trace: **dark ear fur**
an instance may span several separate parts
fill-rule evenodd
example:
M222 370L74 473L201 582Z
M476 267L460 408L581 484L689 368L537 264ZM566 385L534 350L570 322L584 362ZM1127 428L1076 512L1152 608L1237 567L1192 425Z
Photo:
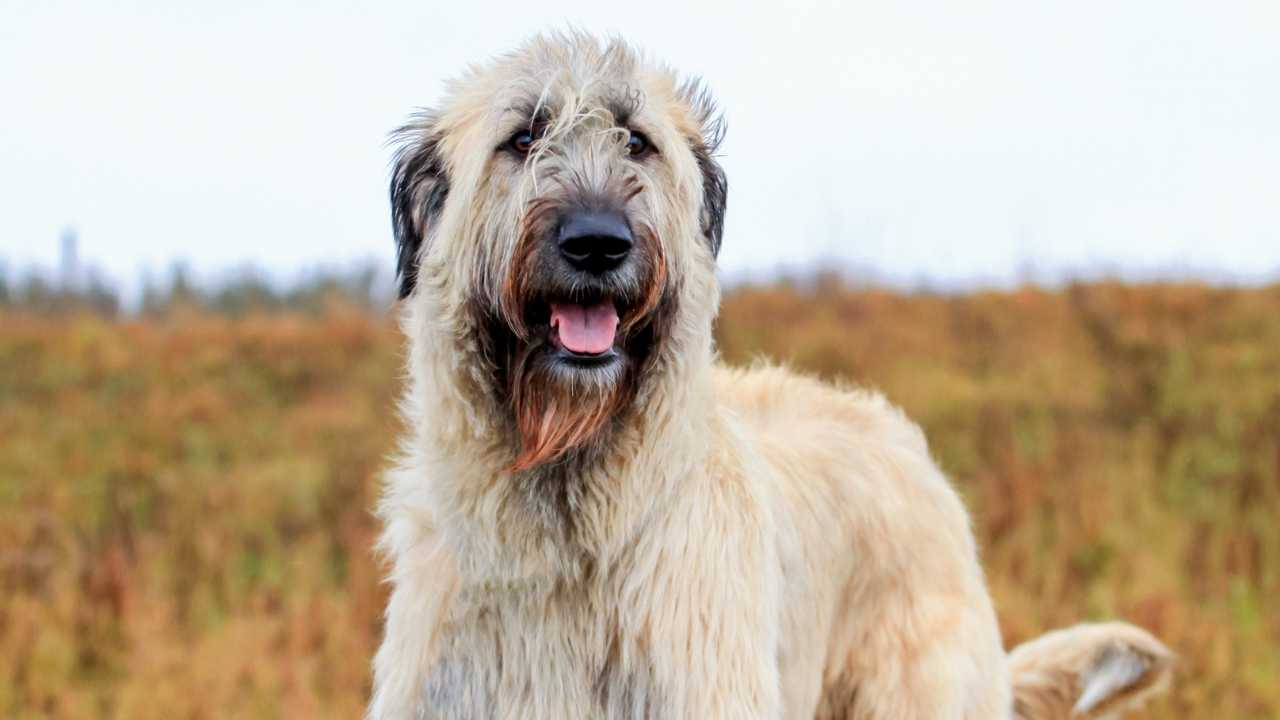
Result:
M703 196L703 206L701 218L701 228L714 256L718 255L722 243L727 202L727 179L723 169L714 157L724 137L725 125L708 90L694 79L683 86L682 93L701 129L701 137L691 138L690 142L702 176Z
M421 253L432 224L443 208L449 189L449 183L441 156L440 135L434 130L434 119L430 113L422 113L394 133L392 140L399 145L394 157L394 165L389 191L394 234L397 245L397 276L400 299L408 297L415 288Z
M702 229L714 256L718 256L722 242L727 201L727 179L722 167L713 158L710 152L695 152L703 178L703 202Z

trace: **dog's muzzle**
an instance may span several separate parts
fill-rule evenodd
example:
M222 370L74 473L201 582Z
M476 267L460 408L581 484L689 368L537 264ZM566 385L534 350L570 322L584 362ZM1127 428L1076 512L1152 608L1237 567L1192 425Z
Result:
M562 220L557 235L557 244L561 256L574 270L591 275L599 276L613 271L620 267L629 255L634 244L632 231L625 217L619 212L604 210L574 210L567 213Z
M563 213L552 239L560 266L556 271L560 285L578 291L551 299L549 306L550 340L560 359L579 366L589 366L607 362L616 356L615 342L619 323L619 311L614 294L608 291L614 280L626 272L625 264L632 253L634 238L630 223L621 211L598 208L572 208Z

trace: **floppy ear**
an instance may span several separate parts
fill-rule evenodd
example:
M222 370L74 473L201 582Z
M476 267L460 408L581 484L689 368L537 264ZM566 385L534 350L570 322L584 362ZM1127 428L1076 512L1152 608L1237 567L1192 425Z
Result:
M691 138L690 143L702 177L702 211L700 219L702 232L714 256L718 256L722 242L727 201L727 179L723 169L714 156L724 138L725 124L709 92L696 79L682 86L681 92L700 128L700 137Z
M713 255L717 257L722 243L724 224L724 218L727 202L727 179L722 167L712 156L713 147L704 147L701 151L695 151L703 181L703 209L701 219L703 233L709 244Z
M412 294L416 284L419 263L425 241L432 230L432 225L442 210L449 190L449 183L441 156L440 135L434 128L434 117L429 113L422 113L394 133L391 139L399 145L394 157L394 167L389 189L393 228L397 247L397 272L399 297L403 299Z

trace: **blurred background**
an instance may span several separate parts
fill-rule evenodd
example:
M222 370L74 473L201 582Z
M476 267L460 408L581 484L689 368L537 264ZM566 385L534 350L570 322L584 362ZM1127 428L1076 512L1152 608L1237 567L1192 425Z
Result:
M0 2L0 506L0 716L72 718L358 717L365 700L385 592L372 552L378 477L400 429L393 403L404 371L393 314L386 135L414 109L435 102L446 78L542 29L571 27L621 35L714 88L730 126L721 158L732 184L721 274L728 290L716 334L729 362L769 356L823 376L880 388L926 428L934 453L969 503L1008 644L1075 621L1121 616L1154 631L1183 657L1177 688L1146 717L1280 718L1280 302L1280 6L1272 2L888 3L377 3Z

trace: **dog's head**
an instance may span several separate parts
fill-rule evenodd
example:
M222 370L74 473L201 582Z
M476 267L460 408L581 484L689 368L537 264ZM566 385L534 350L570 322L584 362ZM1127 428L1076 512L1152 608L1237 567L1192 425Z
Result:
M720 248L727 183L713 156L721 130L709 97L694 83L681 83L670 70L652 65L619 40L603 45L583 35L556 35L538 38L452 83L443 104L401 129L391 188L401 298L436 318L486 372L488 390L509 418L519 442L510 467L519 470L544 464L603 440L611 423L627 415L643 383L661 372L682 327L705 334L714 312L714 258Z

